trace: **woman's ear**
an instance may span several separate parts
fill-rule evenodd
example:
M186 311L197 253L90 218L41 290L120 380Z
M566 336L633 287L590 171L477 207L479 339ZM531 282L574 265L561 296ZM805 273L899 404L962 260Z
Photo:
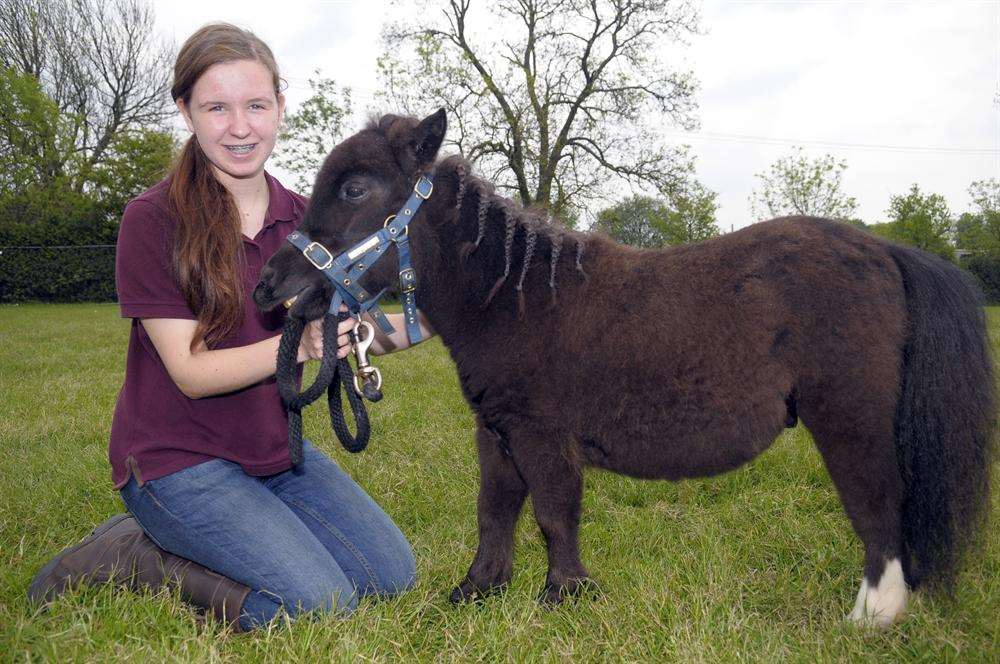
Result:
M414 131L411 143L418 166L423 167L433 163L445 136L447 127L446 111L442 108L420 122Z
M190 132L194 133L193 123L186 105L182 98L178 98L175 103L180 113L184 120L187 127Z

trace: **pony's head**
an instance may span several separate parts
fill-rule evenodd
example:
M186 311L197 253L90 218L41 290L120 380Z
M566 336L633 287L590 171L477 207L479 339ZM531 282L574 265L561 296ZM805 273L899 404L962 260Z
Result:
M309 206L298 229L308 237L337 255L380 229L388 217L396 212L408 198L419 175L431 169L446 132L445 112L441 110L420 121L413 118L388 115L336 146L325 161L316 179ZM321 272L312 265L301 252L290 244L286 244L273 255L264 268L254 294L255 303L263 312L272 309L281 302L297 296L288 314L308 321L320 317L325 313L334 290ZM389 254L369 269L362 285L370 294L396 283L395 257Z

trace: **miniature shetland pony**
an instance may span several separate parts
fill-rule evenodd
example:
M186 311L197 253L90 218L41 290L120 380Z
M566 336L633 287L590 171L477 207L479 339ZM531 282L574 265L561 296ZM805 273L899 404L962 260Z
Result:
M603 235L572 232L500 196L458 156L436 159L447 126L443 110L423 120L386 115L333 149L318 175L311 202L299 229L337 254L372 234L408 197L420 173L433 173L434 190L408 228L418 278L417 303L452 355L466 400L476 416L480 482L478 502L479 546L468 573L450 596L458 602L501 589L511 578L514 527L527 494L548 547L548 571L542 599L553 603L587 586L588 574L577 551L583 470L590 466L649 480L707 476L738 468L765 450L780 432L800 420L809 428L865 552L863 576L851 619L886 627L904 613L909 587L950 580L985 512L994 421L994 385L984 320L976 292L957 267L918 250L893 244L842 223L800 216L771 220L694 245L647 251L617 244ZM333 293L328 281L290 244L273 255L254 294L262 310L299 295L289 314L306 319L321 318ZM395 282L392 256L370 269L363 286L372 293Z

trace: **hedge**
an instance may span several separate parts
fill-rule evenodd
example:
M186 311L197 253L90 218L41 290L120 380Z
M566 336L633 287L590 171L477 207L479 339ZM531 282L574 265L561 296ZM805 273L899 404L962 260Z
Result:
M0 302L51 301L71 302L92 301L114 301L116 297L114 275L115 245L84 245L80 246L41 247L0 247Z
M1000 257L982 254L966 257L961 260L961 265L973 275L981 286L987 302L991 304L1000 304Z
M27 246L0 246L0 303L9 303L33 301L69 302L96 301L114 301L116 297L114 277L115 247L112 243L95 245ZM981 287L988 303L1000 305L1000 258L987 255L974 255L962 259L959 264L972 274ZM0 239L10 240L9 233L2 233Z

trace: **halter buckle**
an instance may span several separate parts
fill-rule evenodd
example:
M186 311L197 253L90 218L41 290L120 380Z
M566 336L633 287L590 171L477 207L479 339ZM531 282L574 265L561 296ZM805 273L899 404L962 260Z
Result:
M418 198L425 200L429 199L433 191L433 182L422 175L421 176L414 185L414 191Z
M303 254L311 264L319 270L324 271L332 265L334 261L334 257L331 252L318 242L313 241L303 250ZM321 251L324 257L322 264L310 254L317 250Z
M417 285L417 276L414 268L410 267L400 271L399 276L401 292L405 294L415 292Z

